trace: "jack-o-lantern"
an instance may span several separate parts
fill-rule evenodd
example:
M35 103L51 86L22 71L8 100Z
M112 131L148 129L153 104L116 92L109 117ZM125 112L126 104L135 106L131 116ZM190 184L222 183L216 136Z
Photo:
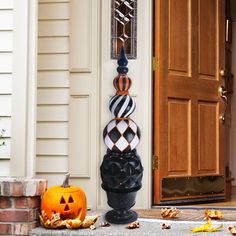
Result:
M54 186L48 189L43 195L41 202L41 212L45 213L48 219L52 219L53 214L59 213L61 218L61 219L65 220L66 219L74 219L76 218L82 221L83 221L86 215L87 209L86 195L82 189L78 187L69 185L69 174L67 174L65 180L61 186Z

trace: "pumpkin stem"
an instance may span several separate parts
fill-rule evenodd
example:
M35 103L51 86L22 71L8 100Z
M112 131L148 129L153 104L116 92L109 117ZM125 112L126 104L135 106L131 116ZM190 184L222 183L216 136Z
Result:
M61 187L66 188L70 187L69 183L69 179L70 175L68 172L65 176L65 179L62 185L61 186Z

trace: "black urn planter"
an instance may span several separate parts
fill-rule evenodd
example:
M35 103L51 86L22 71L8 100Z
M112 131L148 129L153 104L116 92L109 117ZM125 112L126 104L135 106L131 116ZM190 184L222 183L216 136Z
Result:
M108 123L103 132L103 138L105 143L108 148L100 168L102 183L102 187L106 192L109 206L114 209L106 213L106 220L111 223L122 224L129 223L135 221L138 217L137 213L129 209L134 206L137 192L141 187L141 183L143 174L143 169L140 158L136 152L136 147L140 140L140 132L139 128L133 120L129 118L135 109L135 100L130 96L128 91L132 83L131 79L127 76L128 69L127 65L128 61L123 47L118 62L118 76L114 78L113 83L116 90L116 95L113 96L110 101L109 108L115 118Z
M138 216L136 212L130 210L135 204L135 200L137 192L141 187L141 183L143 172L143 168L140 159L135 150L129 152L125 152L121 153L108 150L106 155L105 155L100 169L101 173L102 183L102 188L106 191L108 202L107 200L108 205L114 209L106 214L106 220L112 223L123 224L132 222L136 220Z

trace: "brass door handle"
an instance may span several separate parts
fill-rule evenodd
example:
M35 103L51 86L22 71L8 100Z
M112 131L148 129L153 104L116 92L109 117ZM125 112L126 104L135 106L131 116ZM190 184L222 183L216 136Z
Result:
M227 108L228 102L228 96L227 98L228 92L224 86L220 86L218 90L219 92L220 97L225 101L225 108L223 114L222 113L219 117L220 122L223 124L225 123L225 116Z
M221 97L221 98L225 100L225 101L227 105L228 99L227 95L228 93L228 92L225 88L224 86L220 86L218 90Z

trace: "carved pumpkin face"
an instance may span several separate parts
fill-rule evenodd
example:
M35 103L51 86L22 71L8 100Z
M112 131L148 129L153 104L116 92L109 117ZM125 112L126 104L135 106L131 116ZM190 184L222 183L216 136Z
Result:
M41 201L41 211L44 211L48 218L51 219L53 214L58 213L60 213L61 218L64 219L73 219L77 218L83 221L86 215L87 209L86 197L84 192L81 188L73 186L66 186L68 187L60 186L55 186L48 189L44 194Z

